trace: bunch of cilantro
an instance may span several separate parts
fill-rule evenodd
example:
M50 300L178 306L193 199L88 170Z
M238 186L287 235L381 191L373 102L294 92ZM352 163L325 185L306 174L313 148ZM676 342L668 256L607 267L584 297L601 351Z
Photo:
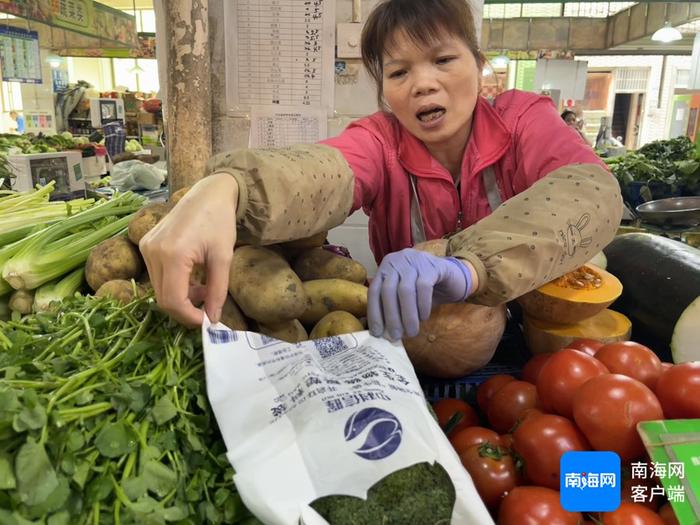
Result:
M59 311L28 316L16 322L0 322L0 522L4 525L166 525L258 523L245 508L232 482L233 472L225 455L225 448L206 397L200 332L184 329L159 312L151 298L142 298L124 307L107 299L79 296L64 302Z

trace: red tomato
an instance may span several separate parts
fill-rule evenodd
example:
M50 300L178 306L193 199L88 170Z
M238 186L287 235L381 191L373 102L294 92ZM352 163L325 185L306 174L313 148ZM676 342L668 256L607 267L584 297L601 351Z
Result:
M537 379L542 367L545 363L553 354L551 353L541 353L533 356L524 366L522 372L522 380L535 384L537 383Z
M489 403L488 414L488 419L493 429L500 433L505 433L511 430L525 410L537 407L538 405L537 389L533 384L522 381L511 381L505 385L494 394Z
M479 425L479 418L474 409L469 404L462 400L453 398L446 398L440 400L433 404L433 409L437 417L440 426L444 431L448 422L457 414L461 414L462 417L458 424L447 434L452 435L453 433L465 428Z
M595 358L602 362L608 369L612 373L625 375L641 382L653 390L662 371L661 362L657 355L650 348L635 342L627 341L607 344L601 347L595 355Z
M487 442L495 446L501 446L500 436L495 432L487 428L476 426L472 426L453 433L449 439L453 447L459 455L472 446L482 444Z
M486 444L472 446L459 456L463 465L470 475L479 494L485 505L491 510L496 510L505 496L518 484L518 478L512 456L503 453L501 449Z
M659 509L658 514L663 521L665 525L679 525L679 522L674 512L670 503L667 503Z
M513 434L509 433L508 434L504 434L500 435L500 439L501 447L504 449L508 450L512 450L513 438Z
M606 512L602 514L602 525L664 525L663 521L656 513L642 505L633 503L623 502L618 509L612 512Z
M561 506L559 492L545 487L525 486L520 486L514 488L504 499L499 510L498 525L578 525L583 516L577 512L568 512Z
M491 377L480 385L477 390L477 404L483 413L486 414L488 410L488 405L494 393L498 391L501 387L510 382L516 380L512 375L502 374Z
M540 401L545 411L559 414L569 418L572 418L572 405L574 394L579 387L591 379L608 372L605 366L595 358L576 350L564 349L554 354L543 366L537 381L537 390Z
M671 419L700 418L700 361L696 361L675 365L663 372L656 385L656 393L661 404L666 418Z
M634 379L617 374L606 374L592 379L578 389L574 397L573 410L575 422L594 449L617 452L623 461L629 461L640 457L645 451L636 429L637 423L641 421L664 419L660 403L652 391L642 383Z
M572 422L560 416L548 414L527 418L519 425L513 436L513 449L523 458L524 466L524 474L527 480L533 484L558 490L560 483L560 459L562 454L569 451L580 451L591 450L585 438Z
M605 344L596 340L584 338L576 339L567 345L566 348L578 350L587 354L591 356L594 356L598 350L600 348Z

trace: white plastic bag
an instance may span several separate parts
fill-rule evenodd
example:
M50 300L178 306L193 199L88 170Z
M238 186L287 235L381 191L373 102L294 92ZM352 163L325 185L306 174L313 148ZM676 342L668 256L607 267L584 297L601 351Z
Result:
M111 169L111 179L110 184L122 191L143 189L148 190L155 190L159 188L165 180L166 171L139 160L130 160L116 163Z
M237 489L246 505L260 520L269 525L324 525L328 522L308 505L321 496L342 494L367 499L369 488L389 474L418 463L439 464L445 469L455 489L455 502L450 520L451 525L494 524L454 450L429 412L415 373L402 345L361 332L294 344L287 343L251 332L232 331L221 324L211 325L206 318L202 328L208 397L227 448L227 456L236 471L234 478Z

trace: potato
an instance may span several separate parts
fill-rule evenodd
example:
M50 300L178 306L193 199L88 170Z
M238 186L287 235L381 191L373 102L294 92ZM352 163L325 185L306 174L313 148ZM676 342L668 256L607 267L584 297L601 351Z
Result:
M446 257L447 253L448 240L441 238L422 242L417 244L413 247L414 249L424 251L436 256Z
M356 261L351 259L334 253L321 247L316 247L302 252L296 259L293 266L294 270L302 281L333 278L342 279L363 284L366 280L367 276L367 272L363 265Z
M179 202L191 188L193 186L185 186L172 193L169 198L168 203L173 206Z
M308 336L306 331L302 324L297 319L275 325L267 325L260 323L258 326L259 332L270 337L284 341L294 343L308 340Z
M229 290L232 297L247 317L268 325L275 325L298 318L305 311L307 304L307 297L301 281L283 257L266 248L257 246L244 246L234 252L229 278Z
M333 311L322 318L316 324L309 335L309 339L316 339L355 332L364 330L362 323L356 317L349 313L344 311Z
M330 312L340 310L348 312L358 318L366 315L367 305L367 296L368 288L361 284L339 279L319 279L304 282L303 287L308 298L308 306L299 319L303 324L314 324Z
M229 328L233 330L240 330L244 331L248 329L246 320L239 308L230 296L228 294L222 310L221 318L221 322Z
M138 297L143 297L146 292L141 286L129 280L121 279L114 279L106 282L99 287L95 294L96 297L110 297L122 304L128 304Z
M168 203L155 203L144 207L137 212L129 223L128 232L128 237L131 242L138 246L141 239L167 214L171 207Z
M93 291L97 291L105 282L117 279L137 279L141 273L143 265L137 248L125 237L116 237L104 240L92 249L87 260L85 274L86 280Z

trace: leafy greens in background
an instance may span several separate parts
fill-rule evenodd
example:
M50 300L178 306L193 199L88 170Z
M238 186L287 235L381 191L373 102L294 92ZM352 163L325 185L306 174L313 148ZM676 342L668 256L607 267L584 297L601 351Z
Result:
M0 322L0 522L4 525L134 525L258 523L245 508L232 482L233 473L206 397L200 332L183 329L157 310L151 298L142 298L124 307L105 299L79 296L64 302L59 313L34 314L16 322Z
M623 195L629 195L629 187L634 182L644 183L640 192L646 200L675 195L695 195L700 194L700 158L694 144L685 135L674 139L655 141L647 144L636 151L623 156L603 159L616 177L623 191Z

